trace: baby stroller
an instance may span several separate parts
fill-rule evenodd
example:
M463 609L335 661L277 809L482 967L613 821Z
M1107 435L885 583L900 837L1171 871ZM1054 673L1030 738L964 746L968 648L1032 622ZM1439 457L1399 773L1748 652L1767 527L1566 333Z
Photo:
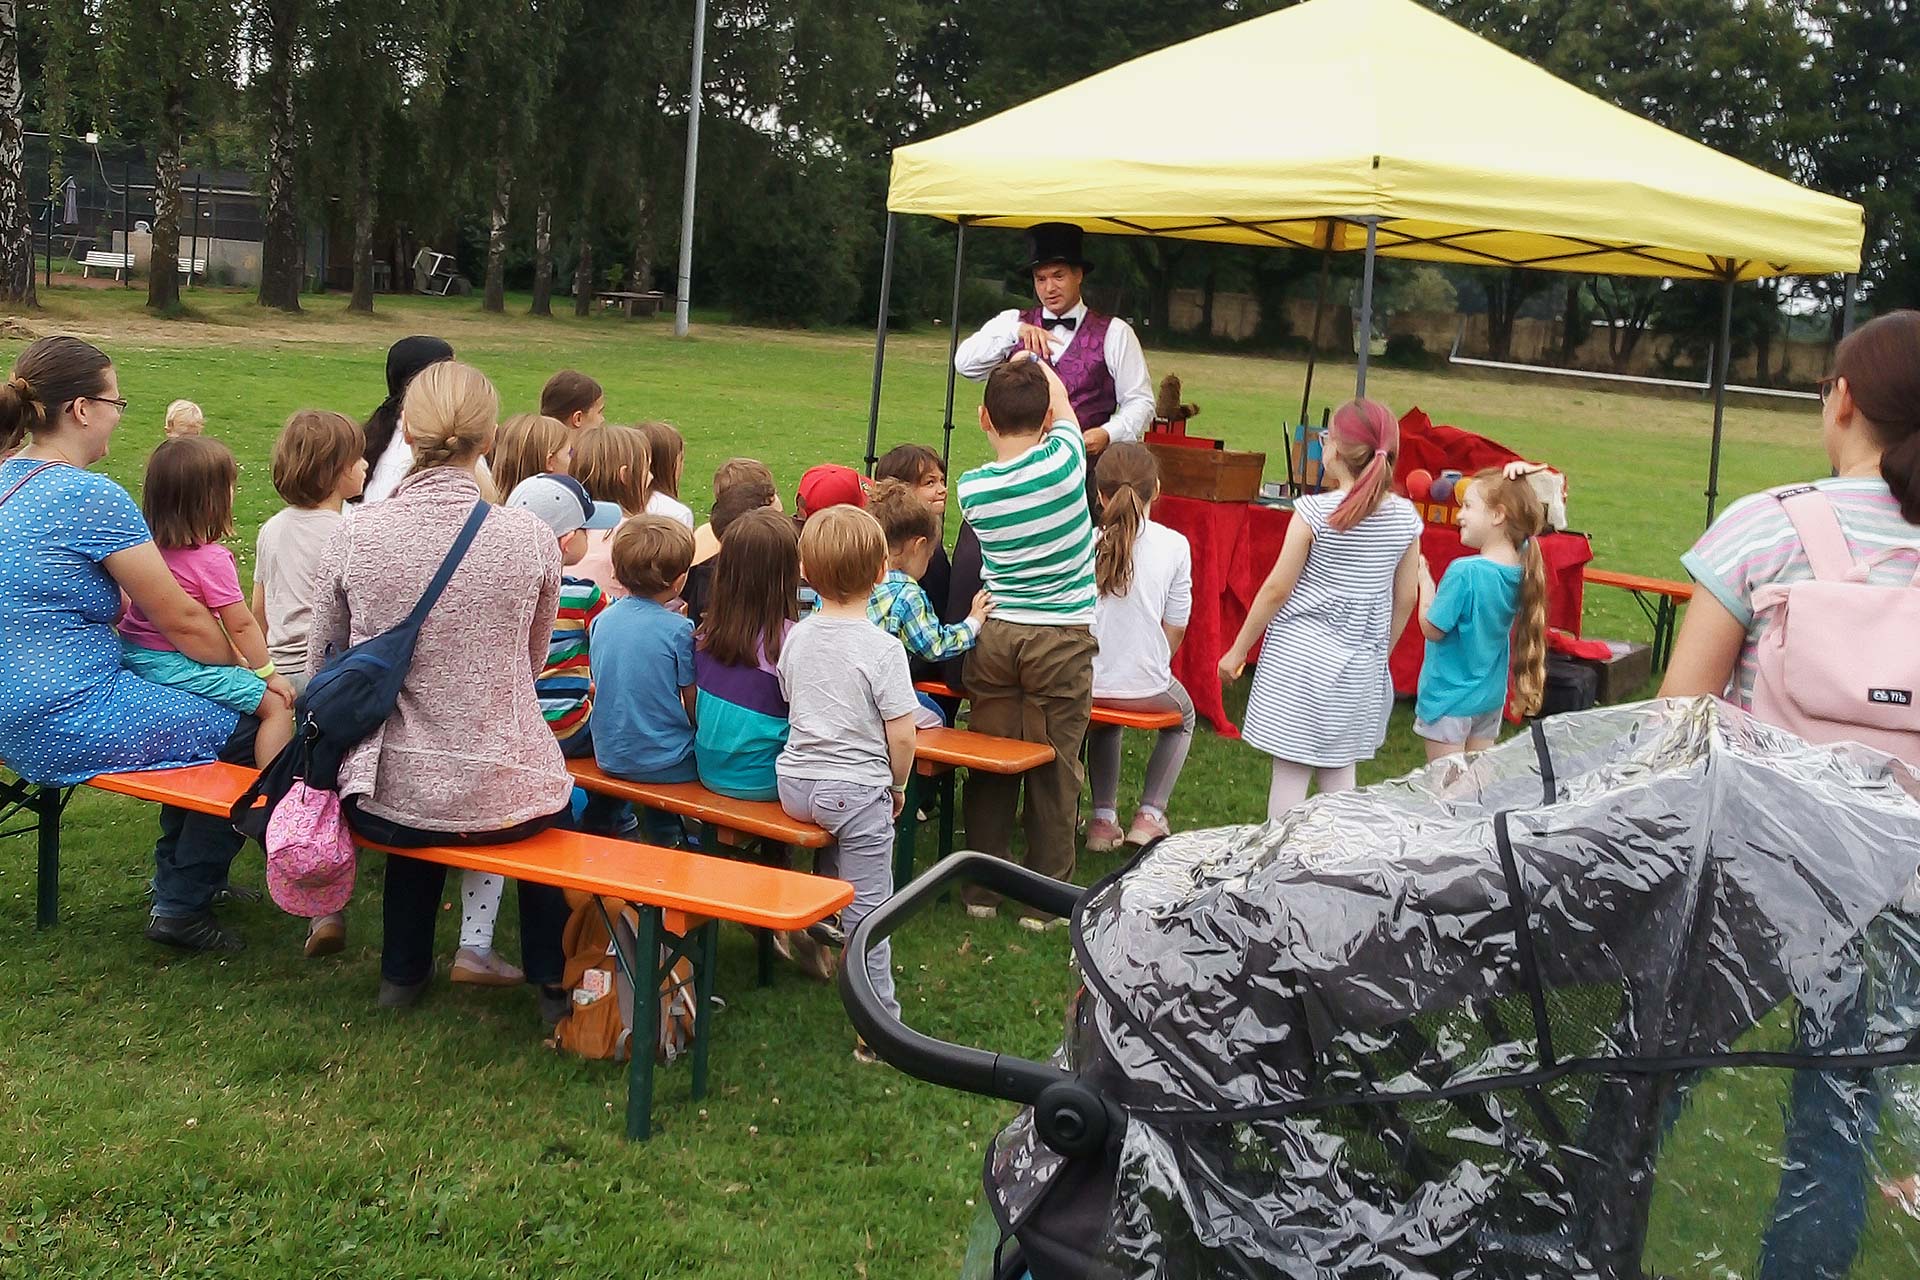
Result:
M1085 893L991 858L959 853L899 894L853 933L841 988L853 1022L880 1056L916 1078L1026 1106L990 1147L983 1178L1001 1245L988 1276L1041 1280L1284 1277L1288 1280L1637 1280L1664 1275L1829 1280L1920 1274L1920 1231L1871 1193L1869 1170L1920 1171L1912 1065L1920 1062L1920 777L1865 747L1814 748L1711 699L1655 702L1551 719L1493 751L1360 791L1317 798L1278 823L1173 835ZM869 988L860 955L962 879L1071 919L1080 976L1060 1054L1045 1064L934 1041L888 1017Z

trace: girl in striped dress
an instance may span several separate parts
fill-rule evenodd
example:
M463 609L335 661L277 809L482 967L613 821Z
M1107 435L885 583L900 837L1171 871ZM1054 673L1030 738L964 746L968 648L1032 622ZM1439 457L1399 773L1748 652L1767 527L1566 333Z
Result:
M1399 442L1398 424L1389 408L1370 400L1353 400L1334 413L1323 446L1332 490L1298 499L1278 560L1254 599L1246 621L1218 665L1223 682L1239 678L1255 640L1265 634L1242 731L1246 741L1274 756L1267 817L1276 820L1305 798L1311 781L1324 793L1354 787L1356 762L1371 758L1382 745L1393 699L1387 656L1414 609L1418 586L1420 518L1410 503L1389 489Z

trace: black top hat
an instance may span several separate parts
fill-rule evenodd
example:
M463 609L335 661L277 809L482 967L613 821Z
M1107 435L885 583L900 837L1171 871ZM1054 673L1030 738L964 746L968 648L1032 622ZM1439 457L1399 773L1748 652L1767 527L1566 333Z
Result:
M1094 265L1084 257L1082 250L1083 229L1075 224L1060 222L1048 222L1034 225L1027 230L1028 261L1023 269L1028 272L1053 263L1064 263L1079 267L1084 272L1090 272Z

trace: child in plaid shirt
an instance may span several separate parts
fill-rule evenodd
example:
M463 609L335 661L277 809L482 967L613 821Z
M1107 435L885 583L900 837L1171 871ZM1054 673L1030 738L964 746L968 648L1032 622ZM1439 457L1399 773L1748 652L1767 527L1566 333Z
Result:
M939 619L918 579L923 576L940 541L940 527L931 509L910 486L899 480L882 480L873 485L867 508L880 524L887 542L887 575L869 597L867 612L869 620L902 642L910 658L933 663L956 657L974 646L992 600L984 589L975 595L969 615L960 623L944 624ZM943 727L947 719L937 703L925 693L916 693L921 709L916 720L917 727Z

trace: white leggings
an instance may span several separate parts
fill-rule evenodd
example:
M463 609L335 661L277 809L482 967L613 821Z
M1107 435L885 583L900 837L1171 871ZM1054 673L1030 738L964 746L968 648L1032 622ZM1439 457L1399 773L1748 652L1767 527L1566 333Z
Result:
M1268 803L1268 820L1277 820L1306 799L1310 782L1317 781L1320 793L1324 794L1352 789L1356 784L1356 766L1352 764L1335 767L1319 767L1291 762L1275 757L1272 762L1272 771Z
M459 940L459 946L464 949L487 950L491 948L496 920L503 896L504 876L465 869L461 879L461 902L462 916Z

